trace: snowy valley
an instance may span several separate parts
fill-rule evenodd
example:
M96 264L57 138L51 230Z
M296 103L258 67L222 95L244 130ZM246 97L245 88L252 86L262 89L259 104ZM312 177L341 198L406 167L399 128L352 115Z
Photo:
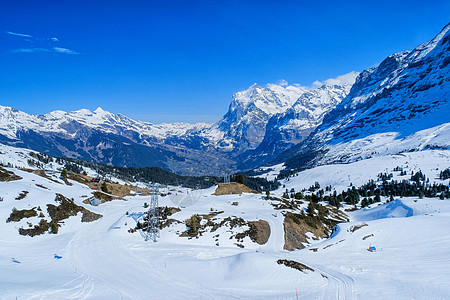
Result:
M293 299L297 293L300 298L341 299L389 298L394 299L426 298L431 299L445 298L449 291L446 278L450 277L447 250L450 238L447 228L450 220L449 179L442 179L442 171L449 170L450 152L446 150L428 150L383 156L342 165L337 164L322 166L291 174L280 181L281 187L267 194L247 193L215 195L217 187L195 190L172 186L160 190L159 205L163 209L160 236L156 243L144 240L136 221L140 222L150 200L149 191L142 183L117 196L123 189L113 189L114 183L107 183L110 193L89 182L82 184L70 171L67 179L60 179L63 166L53 161L41 165L46 171L30 166L30 160L37 160L31 151L2 145L0 157L3 164L16 167L2 167L0 214L4 222L13 215L13 211L35 210L37 214L17 220L9 220L1 226L0 266L1 299L37 297L41 299L82 298L96 299L113 298L135 299L154 298L172 299L181 297L227 299L234 298ZM405 197L382 195L379 201L360 209L361 201L354 205L343 202L339 210L322 201L308 201L304 198L314 194L327 196L360 187L373 180L378 188L383 184L380 174L392 175L382 180L415 182L410 175L419 172L425 177L418 178L419 183L427 186L442 185L444 189L431 198L422 196ZM61 196L81 209L57 222L57 234L52 229L32 237L23 233L21 229L30 229L44 220L52 222L51 205L62 207ZM319 220L325 208L325 219L339 225L320 232L321 223L307 225L314 220ZM84 167L85 173L94 178L96 172ZM83 216L86 211L95 217L86 221ZM93 196L106 201L88 202ZM125 182L112 178L119 185L125 187ZM257 176L269 176L271 171ZM367 251L374 246L376 251ZM315 207L310 211L311 202Z

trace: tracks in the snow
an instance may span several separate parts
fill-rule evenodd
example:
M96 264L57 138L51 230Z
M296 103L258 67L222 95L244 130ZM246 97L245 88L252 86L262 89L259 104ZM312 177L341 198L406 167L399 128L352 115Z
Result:
M314 269L322 274L326 276L328 283L327 287L322 291L321 295L321 299L355 299L353 284L354 286L354 280L350 277L334 270L322 266L314 265L309 265Z

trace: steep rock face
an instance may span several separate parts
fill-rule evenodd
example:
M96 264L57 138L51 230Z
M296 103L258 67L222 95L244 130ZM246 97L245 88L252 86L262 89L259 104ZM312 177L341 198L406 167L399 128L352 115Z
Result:
M304 140L321 124L325 114L329 112L336 107L349 92L352 84L345 84L343 85L323 85L319 88L307 91L301 95L297 101L289 108L285 112L276 114L270 118L267 124L264 139L254 151L244 153L240 159L242 168L254 167L262 163L267 162L274 158L283 151Z
M292 143L296 144L300 142L310 135L322 122L325 114L334 109L350 91L351 85L347 84L342 86L335 85L331 86L324 85L319 88L306 92L296 101L294 105L285 112L274 116L269 120L266 131L266 135L262 143L273 144L277 143L282 144Z
M310 137L298 146L283 154L279 159L283 160L289 157L290 165L295 166L339 161L346 162L364 147L367 152L371 145L378 146L377 142L379 135L394 134L396 139L401 139L418 132L450 122L450 23L432 40L419 46L413 50L394 54L388 57L377 67L363 71L357 78L349 94L334 110L324 117L323 123L318 128ZM347 153L336 153L332 148L339 146L342 150L345 143L353 143L354 147L347 147ZM306 162L301 158L313 152L320 153L324 156L313 155L313 159ZM355 146L354 140L360 140L359 148ZM327 156L322 154L328 152Z
M263 88L255 84L248 89L242 92L235 93L228 111L223 118L218 124L218 128L225 133L226 137L233 138L236 152L241 152L250 149L256 148L261 142L265 134L267 123L271 116L275 114L284 112L295 103L295 102L306 90L300 87L292 86L282 86L270 84L265 88Z

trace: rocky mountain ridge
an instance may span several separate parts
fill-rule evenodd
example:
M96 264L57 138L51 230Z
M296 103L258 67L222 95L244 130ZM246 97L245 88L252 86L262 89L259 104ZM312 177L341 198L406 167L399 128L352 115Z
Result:
M83 109L72 112L56 111L43 115L31 115L9 107L0 106L0 143L32 149L55 156L63 156L113 165L141 167L146 166L157 166L184 174L220 174L225 169L234 169L239 165L243 154L250 150L254 151L261 143L265 137L267 124L273 116L286 113L291 108L314 106L320 111L325 111L341 100L340 96L316 100L324 91L337 89L333 86L322 86L317 92L296 86L285 86L270 84L263 88L254 83L249 89L234 94L229 110L220 121L214 124L199 123L195 124L176 123L168 124L155 124L133 120L121 114L113 114L100 108L93 111ZM307 125L316 126L321 120L321 114L295 114L296 118L309 118L303 127L308 132ZM297 101L302 95L310 95L301 101Z
M321 125L305 141L281 154L277 161L288 161L292 167L301 167L334 162L348 162L356 158L360 159L378 155L381 151L385 154L394 151L413 151L424 148L447 148L449 143L440 137L447 136L447 125L450 121L450 23L437 36L430 41L420 45L413 50L393 54L381 62L379 66L365 70L359 74L349 93L336 108L325 116ZM382 139L393 145L391 150L380 149ZM416 143L411 143L412 137L416 137ZM399 144L411 149L400 148ZM387 143L383 148L388 148Z

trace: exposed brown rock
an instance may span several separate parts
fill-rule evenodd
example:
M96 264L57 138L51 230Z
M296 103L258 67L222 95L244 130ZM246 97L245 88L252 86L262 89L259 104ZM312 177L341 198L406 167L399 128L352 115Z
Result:
M1 167L0 168L0 181L7 182L17 180L19 180L23 178L19 176L12 172L5 169Z
M267 221L263 220L259 220L257 221L252 221L248 222L250 229L249 236L252 241L257 243L261 245L266 244L270 236L271 232L270 226Z
M119 197L132 196L136 193L140 193L142 195L150 195L150 190L141 188L134 186L108 182L103 181L99 182L92 182L92 177L86 175L78 174L72 172L68 172L68 178L83 184L85 184L91 188L91 189L101 191L102 185L106 188L108 194L110 194Z
M214 194L212 195L222 195L233 194L252 193L256 193L256 192L243 184L235 182L231 182L233 183L219 183L217 188Z
M314 234L315 238L328 237L330 230L335 224L330 223L325 225L322 219L317 216L309 216L287 212L285 215L284 226L284 232L285 242L284 249L290 251L298 249L302 249L306 246L304 244L308 243L306 233L310 232Z
M296 261L283 259L280 259L276 262L279 264L284 264L285 266L293 268L305 273L306 273L305 270L308 270L314 272L314 269L305 265L301 263Z

